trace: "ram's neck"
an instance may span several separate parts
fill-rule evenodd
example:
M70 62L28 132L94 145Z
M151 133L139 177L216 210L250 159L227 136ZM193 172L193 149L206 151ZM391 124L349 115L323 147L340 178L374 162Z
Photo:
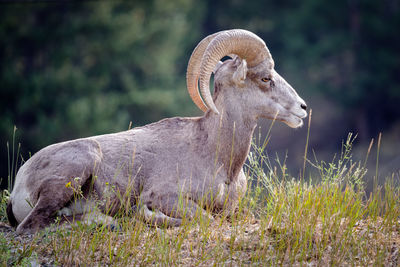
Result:
M235 179L238 175L244 164L248 155L250 148L252 136L257 123L257 118L251 118L239 105L234 105L229 101L220 101L216 101L220 114L218 115L210 111L208 111L202 119L205 131L208 136L208 148L206 148L215 154L214 159L216 170L214 171L221 171L221 166L230 179Z

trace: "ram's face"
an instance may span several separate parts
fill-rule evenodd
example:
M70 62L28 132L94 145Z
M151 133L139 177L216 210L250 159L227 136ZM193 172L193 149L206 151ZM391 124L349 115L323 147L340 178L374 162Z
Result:
M276 116L277 119L282 121L292 128L296 128L302 126L304 120L301 120L307 116L306 108L307 108L305 101L299 97L297 93L288 82L278 74L270 63L266 62L267 63L262 63L255 67L249 69L247 75L250 87L254 90L258 90L261 94L260 95L261 104L260 111L260 116L272 119Z
M246 112L256 117L262 117L272 119L276 119L282 121L292 128L302 127L303 123L303 119L307 116L306 108L307 108L305 101L299 97L295 90L274 70L274 62L271 60L267 60L254 67L248 68L245 60L236 57L228 62L221 67L222 73L216 76L231 76L229 77L221 77L221 80L229 80L231 85L237 88L236 93L238 101L245 102L241 104L247 108Z

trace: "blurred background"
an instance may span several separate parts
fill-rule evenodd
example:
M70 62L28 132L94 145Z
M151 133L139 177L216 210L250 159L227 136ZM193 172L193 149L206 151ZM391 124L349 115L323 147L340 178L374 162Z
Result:
M393 175L399 179L400 164L400 0L349 0L345 1L293 0L225 0L215 1L177 0L173 1L155 0L137 0L128 3L120 1L88 1L84 2L56 1L0 1L0 176L4 189L11 169L14 126L18 128L15 135L14 156L21 142L20 154L25 160L40 149L53 143L88 136L127 130L130 122L134 128L169 116L197 116L202 114L190 100L185 84L186 65L193 49L201 39L207 35L224 29L239 28L250 30L264 39L275 60L277 71L296 89L312 110L310 133L309 155L314 151L319 160L330 161L339 151L349 132L359 135L355 141L354 160L364 159L371 139L375 140L367 165L370 177L375 174L376 138L381 131L382 135L379 163L379 179ZM308 126L295 130L277 122L273 126L267 150L273 159L276 155L286 160L291 175L297 176L302 167ZM260 123L262 137L267 133L270 122L263 119Z

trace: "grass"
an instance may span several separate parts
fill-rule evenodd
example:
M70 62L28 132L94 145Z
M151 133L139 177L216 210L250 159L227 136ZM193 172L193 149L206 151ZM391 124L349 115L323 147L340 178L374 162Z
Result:
M400 265L400 189L395 176L389 177L383 185L376 184L369 195L364 190L365 163L352 161L351 149L354 137L350 134L343 146L341 153L329 163L305 157L308 167L316 170L315 174L307 179L302 169L300 179L296 179L288 173L284 161L277 159L271 160L266 153L268 138L263 141L258 137L249 158L248 164L245 168L249 181L249 188L245 196L240 201L237 213L230 217L220 214L212 221L200 216L192 221L186 220L181 227L165 229L151 227L142 222L139 217L116 217L122 229L114 231L102 226L76 224L70 229L45 230L27 238L17 236L12 232L0 232L0 265L30 265L32 260L38 263L49 263L62 266L78 265L83 266L181 265L187 266L254 265L302 265L335 266L352 265L363 266ZM0 215L1 221L5 221L4 211L8 195L7 191L3 191L1 197Z

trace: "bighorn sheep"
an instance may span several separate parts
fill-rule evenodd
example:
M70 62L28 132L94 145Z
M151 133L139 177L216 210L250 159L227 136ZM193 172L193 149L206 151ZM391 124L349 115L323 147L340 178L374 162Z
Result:
M137 207L147 221L160 225L177 226L181 224L184 209L189 219L198 212L205 216L210 216L206 209L212 212L226 210L233 212L241 196L247 188L247 182L242 168L249 152L252 135L259 117L275 118L294 128L302 126L302 119L307 116L305 103L294 90L274 69L274 62L264 41L249 31L237 29L218 32L203 39L194 50L188 64L187 73L187 87L192 100L205 113L202 117L186 118L179 117L166 119L141 127L122 132L85 138L54 144L44 148L35 154L19 169L7 209L10 223L17 227L17 232L34 232L50 224L57 215L67 216L74 215L86 220L92 214L91 209L96 209L111 218L123 206ZM210 95L209 84L212 71L215 75L214 98ZM226 56L231 56L229 60L219 61ZM99 212L93 218L98 218Z

